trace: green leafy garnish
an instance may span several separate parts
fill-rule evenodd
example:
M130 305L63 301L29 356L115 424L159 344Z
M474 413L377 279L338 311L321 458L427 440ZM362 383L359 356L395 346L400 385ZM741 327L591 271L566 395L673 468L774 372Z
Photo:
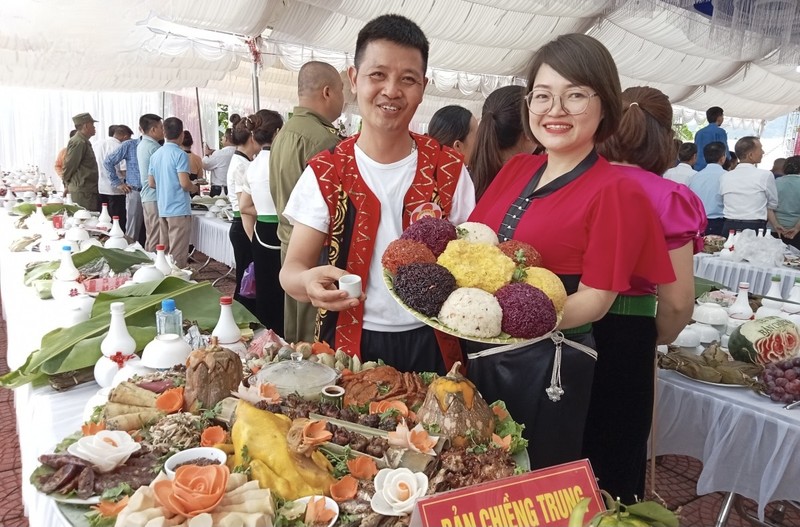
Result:
M115 527L117 516L103 516L99 511L91 510L84 515L87 520L90 527Z
M235 466L232 472L235 473L241 473L246 474L249 478L251 471L250 464L252 460L247 445L243 445L241 451L242 464Z
M516 263L524 265L527 261L527 259L523 250L522 249L518 249L514 254L514 259Z
M132 496L135 492L133 488L127 483L122 483L114 487L110 488L103 491L101 495L101 500L117 502L124 496Z
M62 441L57 444L54 450L54 452L58 454L66 452L68 447L73 444L77 442L83 435L81 431L78 431L62 439Z
M351 449L349 446L345 446L341 455L324 448L320 448L320 450L328 459L331 463L334 469L333 474L334 478L338 479L350 473L350 471L347 465L347 461L351 458Z
M460 239L466 238L469 234L469 230L465 228L456 226L457 237Z
M524 425L516 422L509 414L501 420L496 413L494 416L495 422L495 432L499 437L503 438L509 435L511 436L511 444L509 452L512 455L517 453L528 447L528 440L522 437L522 433L525 427ZM503 401L496 401L489 406L493 408L497 407L501 408L508 414L506 406Z
M512 276L512 282L521 282L525 280L527 276L527 272L524 267L520 266L516 266L514 270Z
M429 423L431 424L422 423L422 426L424 430L430 434L440 434L441 432L441 428L439 424L437 423Z
M429 385L436 379L440 376L435 372L420 372L419 375L424 384Z
M350 405L349 408L358 414L369 414L369 403L364 403L363 405L359 405L353 404Z
M383 395L387 394L391 389L391 385L387 383L384 383L378 382L377 385L378 392Z
M99 406L95 406L89 420L89 422L96 424L100 423L102 419L104 410L106 405L101 405Z
M383 420L389 418L395 418L399 416L400 415L400 411L396 408L390 408L385 411L379 414L380 419Z

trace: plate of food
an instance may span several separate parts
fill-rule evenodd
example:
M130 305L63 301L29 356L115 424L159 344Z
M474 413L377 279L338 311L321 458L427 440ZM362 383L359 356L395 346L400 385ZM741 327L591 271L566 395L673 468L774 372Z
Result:
M541 266L541 257L536 249L526 243L514 240L499 243L497 236L487 225L469 222L456 226L443 219L424 217L410 225L399 239L391 242L382 256L383 278L391 296L414 317L437 330L467 340L489 344L518 344L546 335L558 327L567 295L559 276Z
M697 378L691 376L681 372L682 371L675 370L676 373L681 376L692 381L708 385L717 387L730 388L749 388L749 386L744 384L732 383L715 382L704 380Z

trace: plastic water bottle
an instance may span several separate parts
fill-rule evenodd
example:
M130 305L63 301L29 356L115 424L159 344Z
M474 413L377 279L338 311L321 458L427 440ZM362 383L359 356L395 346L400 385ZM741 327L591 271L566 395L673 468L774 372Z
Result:
M162 309L156 312L157 335L173 334L183 337L183 321L182 312L176 308L175 299L166 299L162 301Z

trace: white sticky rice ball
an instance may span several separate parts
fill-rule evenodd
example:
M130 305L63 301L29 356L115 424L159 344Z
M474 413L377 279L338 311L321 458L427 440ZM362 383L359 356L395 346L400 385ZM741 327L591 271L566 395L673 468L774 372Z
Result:
M442 306L438 316L440 322L466 336L481 338L492 338L500 335L503 314L498 300L491 294L478 288L459 288L452 292Z
M484 224L476 222L465 222L457 226L457 232L459 239L473 243L481 243L493 245L498 245L499 241L496 233L491 228Z

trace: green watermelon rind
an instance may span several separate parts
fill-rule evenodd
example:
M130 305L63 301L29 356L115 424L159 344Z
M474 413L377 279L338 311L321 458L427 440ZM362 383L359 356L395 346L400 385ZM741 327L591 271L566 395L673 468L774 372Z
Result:
M771 362L793 358L800 352L800 334L796 325L792 322L783 318L773 316L749 321L736 328L729 338L728 351L734 360L764 365ZM769 350L759 350L758 342L764 339L776 338L780 336L781 347L774 346Z

